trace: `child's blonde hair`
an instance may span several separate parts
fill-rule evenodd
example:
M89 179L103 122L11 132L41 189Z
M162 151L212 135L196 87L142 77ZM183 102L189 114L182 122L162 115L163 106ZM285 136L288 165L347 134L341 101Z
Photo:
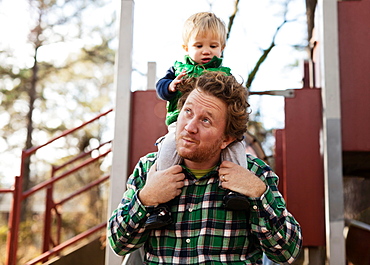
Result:
M210 33L214 37L219 39L221 44L222 48L224 48L226 44L226 40L227 32L225 24L222 20L218 18L215 14L207 12L201 12L195 14L191 16L185 21L182 34L184 45L187 45L191 37L203 36Z

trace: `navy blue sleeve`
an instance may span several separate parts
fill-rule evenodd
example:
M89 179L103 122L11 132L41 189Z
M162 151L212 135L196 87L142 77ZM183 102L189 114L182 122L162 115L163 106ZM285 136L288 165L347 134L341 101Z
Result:
M174 67L172 67L168 69L165 76L159 80L158 81L156 84L156 88L157 94L161 99L169 101L172 97L176 95L176 92L170 92L168 89L168 87L172 81L176 78L175 73Z

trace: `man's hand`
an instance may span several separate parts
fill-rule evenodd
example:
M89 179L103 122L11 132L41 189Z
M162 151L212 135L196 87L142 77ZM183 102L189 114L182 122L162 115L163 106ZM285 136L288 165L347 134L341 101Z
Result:
M182 81L182 76L183 78L186 74L186 70L183 70L170 84L168 88L169 91L172 92L176 92L177 90L177 88L176 88L178 84Z
M182 167L178 165L173 166L165 170L161 171L156 171L156 163L150 169L148 173L146 183L143 188L139 193L139 198L143 205L148 206L155 206L159 204L167 202L181 194L181 190L184 185L185 176L182 172Z
M220 164L219 174L222 187L239 193L249 197L261 197L265 191L266 187L265 183L250 171L236 164L229 161L223 161L221 165Z

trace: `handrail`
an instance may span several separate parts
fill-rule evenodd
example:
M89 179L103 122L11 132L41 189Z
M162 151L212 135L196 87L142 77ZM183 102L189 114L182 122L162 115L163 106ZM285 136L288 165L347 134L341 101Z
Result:
M38 146L32 147L26 150L25 151L26 154L29 155L35 152L39 149L50 144L55 141L65 136L74 132L95 121L113 111L113 109L111 109L107 111L86 122L83 123L79 126L75 127L75 128L64 131L62 134L54 138L43 144Z
M106 156L107 154L111 152L111 149L109 149L109 150L102 154L97 157L89 159L78 166L64 173L63 174L53 178L45 181L41 183L34 186L34 187L23 193L22 198L23 196L23 199L28 197L38 191L57 181L62 179L67 176L71 174L93 162L97 160L102 157Z
M51 255L55 255L63 249L92 234L103 228L107 224L105 222L82 233L60 244L62 217L57 207L80 194L108 180L109 176L102 177L84 186L59 202L55 203L52 196L54 183L64 178L94 162L106 156L111 152L111 148L102 152L100 150L104 145L111 144L112 140L101 144L97 147L82 153L74 157L61 165L56 166L52 166L52 174L50 179L38 184L26 191L22 192L22 185L24 174L24 161L30 156L38 150L50 144L55 141L72 133L108 114L113 111L113 108L103 113L75 128L65 131L60 135L52 139L41 145L22 151L21 172L20 176L15 177L14 187L9 189L0 189L0 193L13 193L13 200L9 218L9 227L7 239L7 253L5 265L16 265L17 259L18 238L20 219L21 204L23 200L41 190L46 189L46 199L44 225L44 240L42 254L26 264L34 264L41 261L46 261ZM52 211L54 211L57 219L56 240L51 239L51 231ZM73 164L72 168L64 172L55 177L56 172L67 166ZM99 154L95 157L91 157L91 153L98 150ZM53 245L51 250L49 245Z
M96 180L85 186L85 187L78 190L71 194L66 198L64 199L54 203L55 206L61 205L73 198L79 195L85 191L86 191L100 184L109 179L110 175L103 177Z
M0 189L0 193L13 193L14 191L14 189Z
M346 226L354 226L361 229L366 230L370 232L370 225L366 223L356 220L352 219L345 219L345 222Z
M112 143L112 140L105 142L101 144L97 147L92 149L87 152L84 152L69 160L62 164L58 166L54 166L54 168L55 172L74 162L75 162L80 159L81 159L86 156L91 154L93 152L100 149L102 147L107 144L108 144Z

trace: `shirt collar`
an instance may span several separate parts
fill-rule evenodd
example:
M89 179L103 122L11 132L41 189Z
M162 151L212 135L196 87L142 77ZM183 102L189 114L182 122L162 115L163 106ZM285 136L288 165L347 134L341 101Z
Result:
M190 179L193 180L202 180L207 179L214 176L216 174L218 174L218 171L220 164L219 162L212 170L202 177L200 179L196 179L196 178L192 172L183 164L181 164L183 171L181 172L185 173L185 176Z
M221 66L222 62L222 58L218 58L217 56L213 56L213 58L209 62L202 65L202 67L206 69L211 68L217 68ZM185 55L184 60L185 60L185 64L195 65L199 65L188 55Z

